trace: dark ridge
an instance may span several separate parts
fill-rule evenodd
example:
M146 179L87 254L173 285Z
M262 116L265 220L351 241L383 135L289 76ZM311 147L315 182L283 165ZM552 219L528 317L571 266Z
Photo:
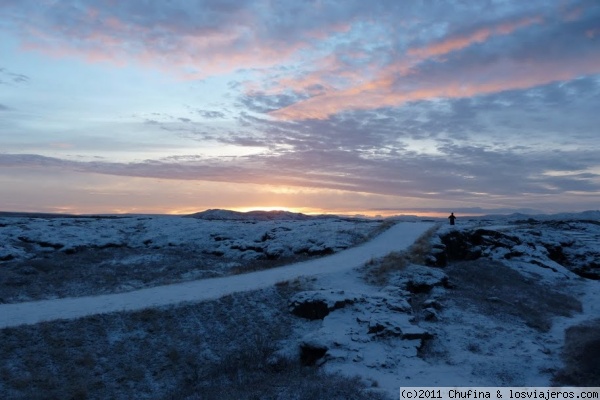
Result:
M50 213L28 212L8 212L0 211L0 217L15 218L41 218L45 219L66 218L78 218L101 219L110 219L127 218L133 215L95 215L91 214L85 215L68 214Z
M278 210L279 211L259 211L239 212L230 210L216 209L211 209L193 214L186 216L188 217L209 220L246 220L250 221L261 220L266 221L293 220L305 220L329 218L334 218L337 216L331 215L317 215L315 216Z

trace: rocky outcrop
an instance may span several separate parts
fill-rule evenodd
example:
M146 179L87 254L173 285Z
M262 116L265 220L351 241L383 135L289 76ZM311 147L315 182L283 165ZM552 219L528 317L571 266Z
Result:
M22 249L6 244L2 245L0 245L0 262L5 261L9 261L15 259L15 258L24 257L26 253Z
M583 265L577 266L572 268L572 271L582 277L595 280L600 280L600 262L591 261L593 262L581 264Z
M330 290L331 291L307 291L298 293L291 298L289 303L290 311L294 315L311 320L324 319L330 312L358 302L366 302L364 296L356 294Z
M411 293L429 293L434 287L439 286L444 287L448 285L448 277L442 270L435 268L412 264L390 278L391 284L397 286L410 292Z
M445 245L447 258L450 260L475 260L482 256L484 248L505 248L509 249L522 243L518 237L502 233L497 231L485 229L477 229L473 231L452 231L442 236L440 241Z
M354 362L361 362L379 368L385 366L390 367L398 363L402 357L417 357L418 351L426 341L434 337L429 328L420 325L421 320L431 324L440 319L441 303L432 294L436 288L445 286L449 277L440 269L416 265L409 265L391 278L389 285L376 292L362 293L328 290L315 290L299 292L289 300L289 311L302 319L313 321L318 325L297 342L297 353L302 365L321 365L329 360L348 360ZM393 355L383 350L391 341L398 341ZM377 358L368 353L373 347L382 349Z
M445 244L441 240L439 236L434 236L431 240L430 244L431 246L431 250L430 254L426 257L426 264L429 266L438 267L442 267L446 266L448 261L447 256L447 249Z
M323 358L328 351L328 347L324 345L317 342L303 341L300 345L300 358L301 364L307 366L311 366L323 361Z
M587 221L564 222L558 221L538 222L525 221L521 224L516 223L510 234L494 229L481 229L453 230L445 232L432 241L432 250L430 256L430 265L442 265L445 259L451 261L467 261L485 257L498 260L515 260L525 262L556 271L562 267L567 269L582 277L596 280L600 279L600 254L597 244L600 239L597 222Z
M386 314L388 315L375 316L368 321L362 321L368 324L368 333L380 337L397 337L406 340L424 340L432 338L434 336L426 330L411 322L412 317L406 314L402 315Z

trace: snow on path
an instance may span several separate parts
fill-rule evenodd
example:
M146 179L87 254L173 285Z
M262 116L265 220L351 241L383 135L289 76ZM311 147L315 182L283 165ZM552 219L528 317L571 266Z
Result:
M67 298L0 305L0 329L22 325L62 319L73 319L91 315L123 311L131 311L186 302L198 302L215 299L234 293L262 289L283 281L294 279L298 277L328 274L356 268L373 258L381 257L391 252L404 250L428 229L432 227L433 223L398 223L371 241L330 256L277 268L238 275L193 281L142 289L130 292L72 298Z

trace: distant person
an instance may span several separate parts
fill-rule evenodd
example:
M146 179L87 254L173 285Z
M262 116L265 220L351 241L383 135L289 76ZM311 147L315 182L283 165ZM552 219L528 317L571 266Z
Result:
M455 225L455 221L456 217L455 218L453 211L449 217L448 216L450 223L450 225Z

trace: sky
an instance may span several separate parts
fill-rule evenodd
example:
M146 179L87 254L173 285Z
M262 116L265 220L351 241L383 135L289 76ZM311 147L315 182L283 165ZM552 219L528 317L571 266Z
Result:
M600 197L600 0L425 0L421 1L365 0L0 0L0 210L72 213L189 213L211 208L250 209L281 209L311 213L386 215L406 213L428 215L579 211L599 209Z

